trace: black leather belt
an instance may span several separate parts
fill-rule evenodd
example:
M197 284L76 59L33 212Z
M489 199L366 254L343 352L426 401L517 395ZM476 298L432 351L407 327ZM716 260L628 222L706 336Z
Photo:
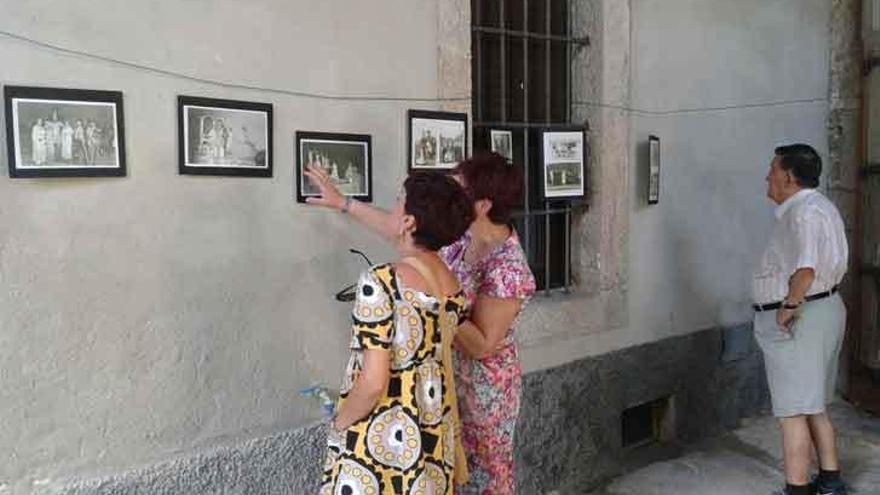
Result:
M778 308L782 307L783 301L764 304L754 304L753 309L757 312L759 312L780 309ZM831 290L815 294L805 297L804 301L807 302L816 300L828 297L838 292L838 287L834 286Z

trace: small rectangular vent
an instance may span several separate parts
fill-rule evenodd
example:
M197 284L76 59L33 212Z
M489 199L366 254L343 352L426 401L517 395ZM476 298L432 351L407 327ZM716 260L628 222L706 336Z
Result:
M672 439L674 430L672 418L672 397L667 396L659 399L637 405L624 410L621 416L622 447L636 447L656 443L663 443Z

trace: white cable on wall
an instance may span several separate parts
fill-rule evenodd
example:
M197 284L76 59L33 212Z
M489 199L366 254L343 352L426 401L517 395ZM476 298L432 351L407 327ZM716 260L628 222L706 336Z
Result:
M471 97L438 98L352 95L337 95L291 90L225 82L181 73L136 63L121 60L106 56L89 53L52 44L7 31L0 30L1 36L50 50L152 73L226 88L273 93L306 98L340 101L422 102L467 102ZM701 107L666 110L649 110L600 102L574 101L574 105L582 105L620 110L647 115L668 115L769 107L823 102L828 101L827 97L740 104L714 107Z
M581 105L594 107L615 109L635 113L649 115L669 115L693 113L701 113L741 109L761 108L799 104L803 104L825 102L829 101L827 97L815 98L773 101L767 102L738 104L726 106L710 107L701 107L665 110L648 110L620 105L608 104L600 102L580 101L574 101L574 105Z
M15 40L50 50L121 66L128 68L176 78L233 89L248 90L286 95L307 98L340 101L369 101L392 102L467 102L471 97L430 98L420 97L376 96L362 95L337 95L291 90L225 82L181 73L137 63L125 61L107 56L94 54L60 46L37 40L18 34L0 30L0 36Z

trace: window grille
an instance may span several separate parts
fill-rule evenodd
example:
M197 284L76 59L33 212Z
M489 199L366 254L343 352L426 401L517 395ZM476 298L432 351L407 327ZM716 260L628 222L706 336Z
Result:
M513 163L524 168L524 202L515 216L515 224L540 289L546 291L559 288L568 291L571 286L571 233L572 207L569 201L544 201L541 196L542 166L540 162L541 130L549 127L571 124L571 62L573 47L587 44L587 40L572 38L570 22L571 0L472 0L473 147L475 151L490 150L490 130L508 130L513 134Z

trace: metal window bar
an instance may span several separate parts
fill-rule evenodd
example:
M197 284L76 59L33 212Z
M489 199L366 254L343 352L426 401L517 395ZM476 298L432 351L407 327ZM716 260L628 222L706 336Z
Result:
M526 253L527 259L531 257L531 227L532 217L529 213L531 208L530 173L530 133L527 128L523 133L524 139L523 163L524 171L524 209L525 215L524 222ZM523 122L530 122L529 107L530 100L529 95L530 91L529 76L529 53L528 46L529 38L523 37L521 41L523 58L522 71L523 96L522 100L523 110ZM522 0L522 11L523 15L522 24L524 30L529 30L529 15L528 0ZM500 0L503 2L507 0Z
M482 38L482 31L473 31L474 59L477 62L474 67L475 77L475 82L474 86L477 90L478 95L482 93ZM482 21L480 17L481 11L481 0L473 0L474 9L472 10L473 20L473 24L478 24ZM473 99L476 103L475 107L475 116L477 121L482 120L483 116L482 108L483 104L482 99Z
M544 48L544 102L545 122L549 125L552 121L552 97L551 93L552 81L552 49L550 40L543 40ZM545 222L544 247L545 260L544 271L544 283L545 295L550 296L551 276L551 215L545 215ZM551 19L552 13L551 0L545 0L545 33L550 35L551 29ZM547 203L545 200L545 208ZM542 175L544 171L542 168Z
M502 30L499 37L500 47L499 51L500 65L500 118L502 122L507 121L507 45L508 37L507 33ZM499 1L499 21L501 25L505 25L505 0Z
M569 294L571 286L571 231L572 227L571 216L571 204L569 203L565 213L564 226L564 256L565 260L564 275L564 291ZM572 42L565 42L565 68L566 72L565 79L565 119L566 123L572 123L573 118L572 111L572 65L573 61L572 52ZM572 2L568 1L565 8L566 23L566 33L567 37L571 37L574 31L572 21ZM576 42L582 46L589 42L586 40L580 40Z
M552 209L546 201L542 209L531 209L531 183L532 165L529 150L532 129L542 128L552 123L552 42L563 42L565 49L565 121L571 124L572 114L571 81L572 45L588 45L588 38L572 38L571 0L567 2L564 13L566 30L565 35L552 34L553 16L552 0L545 1L544 33L531 31L529 16L529 0L498 0L498 19L500 27L483 26L481 17L483 0L472 0L474 21L472 27L476 65L474 70L476 94L474 99L476 119L473 124L475 128L489 129L494 127L522 129L523 147L524 192L525 198L522 211L516 213L514 217L523 219L524 228L523 239L527 254L531 255L531 237L532 223L544 216L544 292L549 295L551 291L551 215L564 215L563 234L563 290L568 293L571 288L571 225L572 205ZM489 38L483 35L496 36L499 42L500 72L500 121L484 120L483 81L484 76L483 66L485 62L482 41ZM523 56L522 75L523 79L522 122L508 122L508 100L507 56L508 44L515 39L521 39ZM536 62L530 59L529 40L544 44L544 116L532 116L530 110L530 64ZM506 18L507 2L522 1L522 30L510 29ZM532 117L538 117L539 121L533 121Z

